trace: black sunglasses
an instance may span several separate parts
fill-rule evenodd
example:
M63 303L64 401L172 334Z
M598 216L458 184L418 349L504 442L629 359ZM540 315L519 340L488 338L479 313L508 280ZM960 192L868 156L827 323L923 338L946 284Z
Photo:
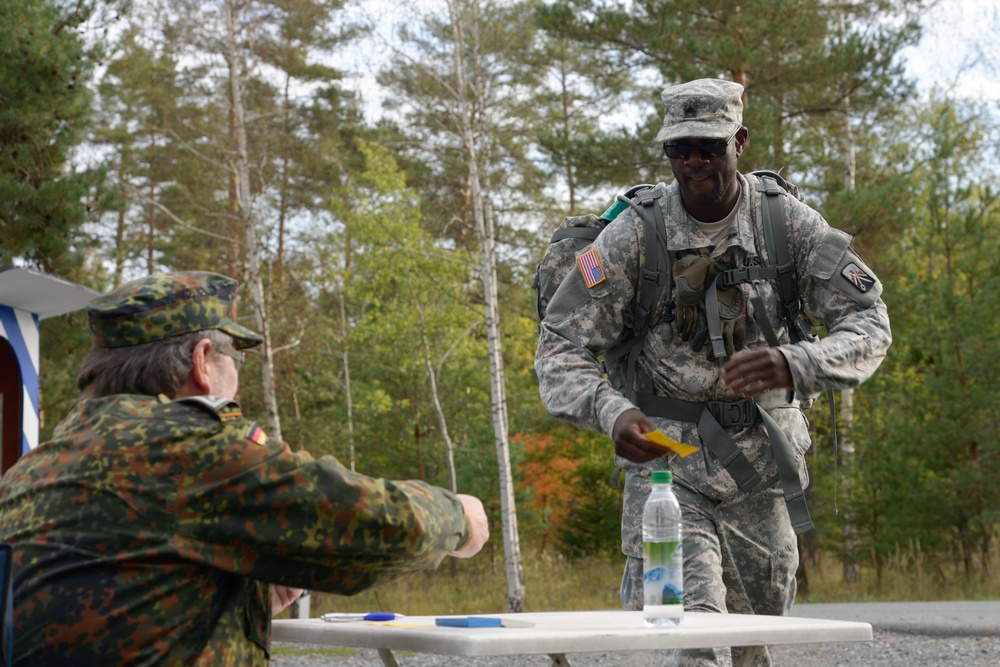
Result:
M698 151L704 157L708 157L713 158L722 156L727 152L728 146L733 140L741 128L739 128L724 142L717 142L705 143L699 146L694 146L678 144L674 145L663 144L663 150L667 157L671 159L688 159L694 151Z

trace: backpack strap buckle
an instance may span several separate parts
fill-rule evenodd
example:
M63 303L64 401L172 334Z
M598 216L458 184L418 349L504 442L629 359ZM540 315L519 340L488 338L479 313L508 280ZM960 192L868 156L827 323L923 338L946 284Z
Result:
M742 399L735 401L706 401L707 409L723 428L731 428L735 427L746 428L755 424L760 418L756 403L751 399Z
M744 283L751 282L752 278L749 267L742 267L744 268L729 269L718 274L718 286L724 288L730 287Z

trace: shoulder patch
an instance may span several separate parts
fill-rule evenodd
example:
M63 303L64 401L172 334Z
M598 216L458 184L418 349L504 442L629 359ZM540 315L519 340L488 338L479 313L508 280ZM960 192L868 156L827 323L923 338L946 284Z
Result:
M876 280L861 267L857 264L853 262L848 262L840 272L847 280L851 284L862 293L866 293L875 285Z
M264 445L267 437L263 430L254 422L249 427L245 435L246 439L258 445Z
M592 288L604 281L606 277L595 248L591 248L577 258L577 262L587 288Z

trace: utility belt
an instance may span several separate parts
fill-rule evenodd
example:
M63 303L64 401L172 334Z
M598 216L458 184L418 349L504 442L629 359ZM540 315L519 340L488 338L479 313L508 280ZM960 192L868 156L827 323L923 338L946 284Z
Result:
M694 402L639 392L635 392L632 399L638 408L648 416L695 423L702 442L721 463L742 491L751 491L762 479L726 430L736 428L748 428L762 421L768 435L779 474L779 479L792 525L796 535L814 529L796 466L794 450L786 435L773 418L752 399L725 401Z

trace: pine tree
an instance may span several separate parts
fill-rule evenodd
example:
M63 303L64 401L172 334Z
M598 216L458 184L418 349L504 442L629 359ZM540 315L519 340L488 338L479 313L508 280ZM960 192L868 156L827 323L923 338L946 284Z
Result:
M81 248L87 244L81 228L87 217L88 198L93 197L94 175L74 171L67 166L90 114L90 96L87 85L103 44L100 33L114 17L117 3L93 2L60 3L53 0L3 0L0 9L0 103L0 235L5 240L0 248L0 265L17 260L45 270L64 274L82 261Z
M724 0L648 0L637 3L622 3L615 0L572 0L539 7L538 21L548 31L581 41L607 53L612 67L633 72L636 88L646 90L650 117L643 131L654 132L662 113L655 93L664 86L700 78L725 78L745 85L744 123L750 130L750 144L740 163L743 168L782 168L796 180L813 168L807 156L796 150L817 120L838 110L845 96L851 96L855 113L865 113L898 99L909 90L895 57L902 47L914 43L920 32L911 14L924 3L920 0L870 3L829 3L818 0L792 3L752 0L735 5ZM841 16L853 29L848 39L836 39ZM649 161L655 160L659 146L648 146ZM647 76L651 70L659 73L659 78Z

